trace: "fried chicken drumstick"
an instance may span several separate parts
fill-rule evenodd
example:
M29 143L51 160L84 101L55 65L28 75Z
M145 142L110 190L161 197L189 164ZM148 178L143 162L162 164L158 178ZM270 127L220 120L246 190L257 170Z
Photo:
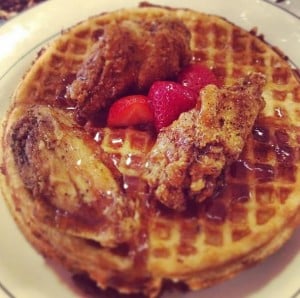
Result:
M75 122L72 116L60 110L40 105L36 105L28 108L24 115L17 121L12 129L9 140L18 169L27 190L31 192L35 202L35 215L43 222L63 230L72 235L80 236L87 239L99 241L102 245L112 247L131 238L133 231L139 223L135 216L137 210L135 201L124 194L120 186L120 174L100 147L90 140L88 134L79 126Z
M148 22L141 23L127 20L123 22L111 24L105 27L102 35L94 45L83 63L77 73L76 78L68 88L67 97L77 104L79 113L82 118L88 118L100 109L106 106L119 97L123 96L129 92L143 92L147 90L154 81L174 78L182 68L190 62L191 56L191 52L189 44L190 40L190 34L184 24L176 19L164 18L159 18L150 23Z
M217 180L225 166L238 157L242 150L256 118L259 112L265 105L261 95L265 80L261 74L253 74L246 77L231 87L218 89L215 85L210 85L202 90L196 108L181 114L179 118L166 128L162 129L155 144L148 157L146 179L153 189L156 198L169 208L181 211L185 209L187 201L191 198L199 202L213 194Z

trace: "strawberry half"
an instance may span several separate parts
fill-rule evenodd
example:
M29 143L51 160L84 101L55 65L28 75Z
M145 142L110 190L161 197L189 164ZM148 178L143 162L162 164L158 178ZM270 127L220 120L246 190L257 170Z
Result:
M219 86L219 84L218 80L213 72L208 68L207 67L200 64L191 64L182 70L178 76L178 82L184 86L195 91L195 92L199 93L199 91L207 85L209 84L213 84Z
M113 103L109 110L107 121L108 126L113 127L133 126L134 125L150 123L154 120L153 116L153 112L149 104L146 96L140 95L131 95L122 98Z
M154 122L155 126L158 131L163 127L170 125L173 121L177 119L181 113L186 111L194 107L196 103L197 99L197 94L192 90L185 87L178 83L169 81L156 81L151 87L148 94L148 98L151 105L153 109L154 117Z

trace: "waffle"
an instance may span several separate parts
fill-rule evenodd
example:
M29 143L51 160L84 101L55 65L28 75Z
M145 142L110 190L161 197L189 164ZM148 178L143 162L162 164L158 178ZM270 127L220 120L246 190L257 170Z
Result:
M133 9L122 10L93 17L67 30L56 40L41 51L15 92L12 105L6 116L2 129L1 155L2 167L1 183L3 194L14 218L29 241L45 256L58 260L72 272L86 274L101 288L115 288L121 293L141 293L150 297L157 297L165 281L182 282L191 290L197 290L230 278L274 253L288 240L299 222L300 196L299 179L300 155L299 151L300 129L300 83L283 54L266 43L254 30L248 32L220 17L189 10L147 6ZM130 246L126 241L115 247L104 246L99 239L79 230L64 229L63 219L68 217L68 213L51 213L41 216L45 209L37 204L33 194L27 190L20 176L10 144L12 126L30 110L38 109L38 115L48 115L52 113L72 113L72 108L67 109L65 100L66 86L73 81L78 70L96 39L102 34L103 27L111 22L119 22L126 19L151 20L162 16L175 17L183 21L191 33L192 60L209 66L224 85L229 85L250 72L259 72L265 74L267 82L263 92L266 105L256 121L241 156L229 167L225 169L223 184L215 190L214 195L197 206L192 206L182 213L173 212L156 203L138 206L141 214ZM155 135L133 129L112 129L107 127L92 130L91 140L108 156L122 175L123 186L128 195L145 198L148 186L140 180L141 170L145 162L145 157L155 142Z

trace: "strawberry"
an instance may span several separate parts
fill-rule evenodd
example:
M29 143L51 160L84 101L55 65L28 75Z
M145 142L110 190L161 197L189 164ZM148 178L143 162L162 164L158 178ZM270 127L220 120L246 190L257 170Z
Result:
M113 103L109 110L108 115L107 122L108 126L113 127L119 127L150 123L154 121L152 109L149 104L146 96L140 95L131 95L122 98Z
M198 93L203 88L207 85L209 84L213 84L219 86L219 83L216 77L212 71L208 68L207 67L200 64L190 64L179 73L177 81L183 85L184 86L193 90Z
M149 91L148 96L149 101L153 109L154 115L154 122L155 126L158 131L163 127L170 125L173 121L177 119L180 113L184 112L194 107L196 103L197 98L197 94L192 90L185 87L178 83L169 81L158 81L154 82Z

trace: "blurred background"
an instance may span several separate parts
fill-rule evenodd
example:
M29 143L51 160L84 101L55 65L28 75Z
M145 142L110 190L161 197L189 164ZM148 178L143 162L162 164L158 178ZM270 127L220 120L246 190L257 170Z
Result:
M13 17L19 13L42 2L47 1L45 0L0 0L0 24ZM300 18L300 0L260 0L262 1L269 2L280 7L289 12ZM226 5L224 1L220 0L221 5ZM251 1L256 1L254 0L248 0ZM63 3L63 0L60 1Z

